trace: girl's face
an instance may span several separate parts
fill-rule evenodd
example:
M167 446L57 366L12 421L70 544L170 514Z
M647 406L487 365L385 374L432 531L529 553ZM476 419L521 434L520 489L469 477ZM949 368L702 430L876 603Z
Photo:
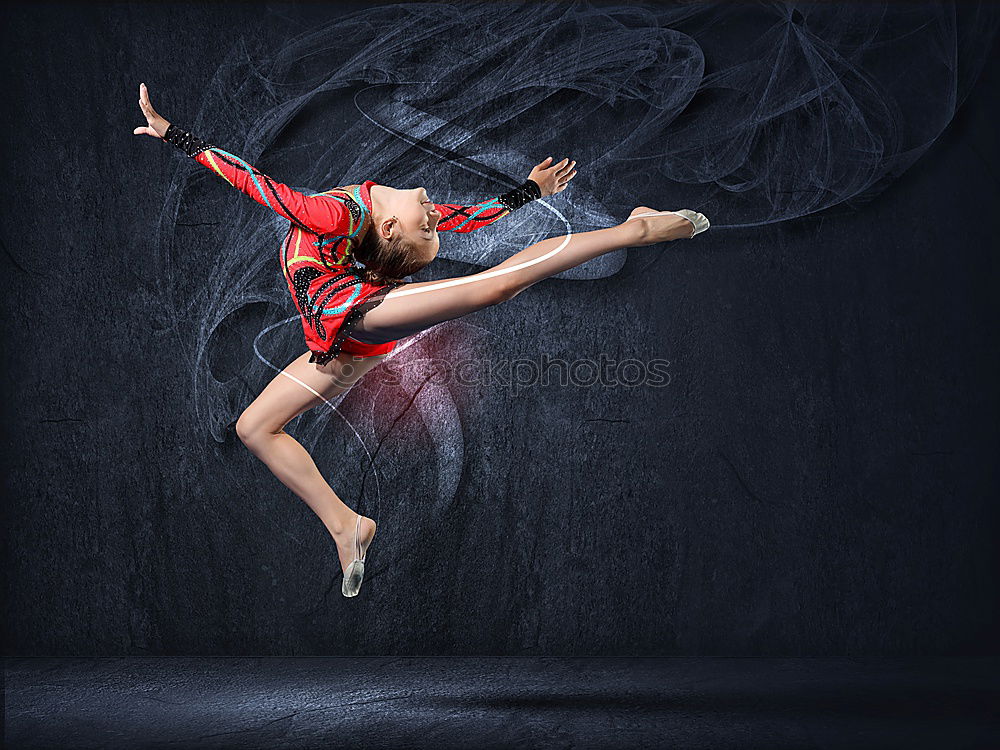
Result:
M386 239L397 236L405 236L427 264L436 257L440 244L438 233L436 227L441 218L441 214L430 200L423 187L401 190L381 185L380 203L381 215L376 220L376 230Z

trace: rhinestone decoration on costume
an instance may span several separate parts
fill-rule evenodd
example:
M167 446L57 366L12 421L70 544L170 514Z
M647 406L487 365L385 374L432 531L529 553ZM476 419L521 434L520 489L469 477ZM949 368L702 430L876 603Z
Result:
M294 190L264 174L238 156L213 146L172 123L163 138L243 192L289 221L291 225L281 244L281 267L301 319L311 362L324 365L343 351L365 356L388 353L396 346L396 340L373 346L347 337L367 311L378 305L391 290L407 282L399 282L377 285L364 280L352 252L371 225L371 180L310 195ZM435 204L442 217L436 228L440 231L469 232L487 225L542 196L539 186L530 179L518 187L490 200L475 205Z

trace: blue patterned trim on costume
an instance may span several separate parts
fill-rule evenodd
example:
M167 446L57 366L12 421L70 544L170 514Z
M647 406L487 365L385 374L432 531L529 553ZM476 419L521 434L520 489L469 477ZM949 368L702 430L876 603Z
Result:
M507 208L495 198L482 204L481 208L470 215L458 225L451 227L451 231L456 231L478 215L488 209L497 207L497 205Z
M361 292L363 285L362 283L358 283L353 286L352 295L341 305L334 308L323 308L320 312L323 314L338 314L348 309L350 305L357 297Z

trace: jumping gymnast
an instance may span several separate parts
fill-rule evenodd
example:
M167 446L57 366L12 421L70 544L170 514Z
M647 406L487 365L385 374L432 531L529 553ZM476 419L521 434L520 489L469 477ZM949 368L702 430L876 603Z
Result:
M152 108L145 83L139 86L139 104L148 125L133 130L171 143L232 185L291 222L281 245L281 266L302 322L308 351L291 362L242 413L235 427L240 440L289 488L310 506L335 540L343 574L342 595L356 596L363 580L365 556L377 529L375 521L352 511L330 487L303 446L282 430L292 419L346 391L389 354L399 340L441 323L506 301L543 279L615 250L692 237L710 227L705 215L686 209L658 211L639 205L622 224L609 228L546 239L519 252L491 269L462 277L430 282L407 282L402 279L427 266L438 255L440 231L467 232L484 227L533 200L562 192L577 173L574 161L547 158L533 168L524 184L495 198L471 206L433 203L422 187L400 190L368 181L315 194L301 193L273 180L237 156L213 146L164 119Z

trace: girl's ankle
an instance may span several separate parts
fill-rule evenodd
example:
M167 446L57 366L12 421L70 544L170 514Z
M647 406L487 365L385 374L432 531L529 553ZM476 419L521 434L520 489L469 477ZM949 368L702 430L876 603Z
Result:
M622 233L625 238L625 243L622 247L631 247L642 246L649 243L650 233L650 229L647 218L636 218L624 222L616 227Z

